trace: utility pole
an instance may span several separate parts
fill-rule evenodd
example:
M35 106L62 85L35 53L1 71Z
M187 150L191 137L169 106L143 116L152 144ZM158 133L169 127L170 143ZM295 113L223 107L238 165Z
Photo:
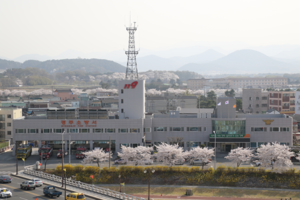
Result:
M16 141L15 146L16 162L16 175L18 175L18 154L17 156L18 148L18 141Z
M111 138L109 136L109 167L110 169L110 165L111 159L110 157L111 153Z

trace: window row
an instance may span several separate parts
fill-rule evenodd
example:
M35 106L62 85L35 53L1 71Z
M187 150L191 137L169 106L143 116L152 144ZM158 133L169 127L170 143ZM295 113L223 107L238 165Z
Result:
M268 143L266 142L251 142L250 145L252 148L260 147L261 145L265 145ZM289 143L284 142L280 142L280 145L285 145L289 146Z
M127 129L129 128L124 129L106 128L107 129L100 128L92 129L86 128L83 128L79 129L66 129L66 134L67 133L106 133L115 133L117 129L118 134L119 133L139 133L140 131L141 130L137 128L133 128ZM65 130L63 129L40 129L40 132L39 131L39 129L15 129L15 133L59 133L63 133Z
M180 132L184 131L197 132L205 131L204 132L207 130L206 127L185 127L187 128L183 127L169 127L170 128L166 127L154 127L154 131L157 132L169 131L174 132L179 131L177 132L182 131ZM151 131L151 129L145 128L146 130L145 132L147 132L147 129L150 131Z
M271 132L289 132L290 130L290 128L288 127L270 127L269 130ZM251 132L265 132L269 129L267 127L251 127Z

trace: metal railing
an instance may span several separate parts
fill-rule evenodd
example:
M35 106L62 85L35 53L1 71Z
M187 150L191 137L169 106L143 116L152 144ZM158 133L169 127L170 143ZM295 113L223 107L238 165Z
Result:
M89 184L83 183L79 181L72 180L71 178L67 178L67 182L66 180L67 185L75 187L86 190L92 192L96 194L100 194L118 199L129 200L146 200L143 198L134 196L119 192L93 185ZM52 181L60 183L62 182L62 178L53 174L50 174L39 171L34 170L35 165L31 166L26 166L23 173L25 174L34 176L46 179Z

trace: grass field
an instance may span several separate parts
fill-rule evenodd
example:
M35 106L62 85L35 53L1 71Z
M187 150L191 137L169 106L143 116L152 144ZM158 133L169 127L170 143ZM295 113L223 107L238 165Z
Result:
M255 190L233 189L213 189L193 188L193 196L210 197L225 197L248 198L256 198L277 199L281 199L291 198L296 200L300 200L300 192L294 191L282 191L260 190ZM181 196L185 195L186 190L191 188L179 187L151 187L151 195L159 195L163 194L163 196ZM122 192L129 194L144 194L144 195L148 194L148 187L137 187L125 186L125 189L122 185ZM110 187L105 187L112 190L119 191L119 187L112 186Z

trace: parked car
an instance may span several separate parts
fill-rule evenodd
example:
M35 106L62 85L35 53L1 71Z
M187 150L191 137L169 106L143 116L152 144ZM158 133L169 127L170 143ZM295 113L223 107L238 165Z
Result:
M183 165L185 163L185 159L178 159L174 161L174 164L177 165Z
M200 165L204 165L202 164L207 165L209 162L210 164L210 161L206 162L204 162L200 159L193 159L195 160L191 160L190 163L192 165L199 164Z
M136 161L136 165L138 165L140 163L141 164L148 165L152 165L153 163L153 161L151 160L142 160L140 161Z
M20 186L21 189L26 189L27 190L34 189L34 191L36 187L34 182L32 181L25 181L21 183Z
M36 186L36 187L44 185L43 184L43 183L40 179L34 178L36 179L31 179L30 181L34 182Z
M0 188L0 197L3 198L12 197L12 193L9 189L5 188Z
M300 162L300 160L296 159L296 157L294 156L290 158L292 162Z
M12 182L12 178L10 176L6 175L1 175L0 178L0 183L11 183Z
M71 193L67 195L66 199L69 200L76 200L80 199L81 200L85 200L86 199L84 194L82 193Z
M117 159L119 160L115 160L115 164L127 164L127 161L123 159Z
M58 196L62 195L62 192L56 190L55 187L56 186L47 186L43 188L43 194L46 196L48 196L52 198L55 196L56 197L60 197Z

